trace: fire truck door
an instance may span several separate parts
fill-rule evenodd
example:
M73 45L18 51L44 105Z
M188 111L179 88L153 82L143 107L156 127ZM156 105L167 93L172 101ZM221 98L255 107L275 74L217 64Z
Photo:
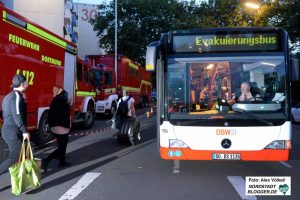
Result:
M64 77L64 89L68 92L69 100L70 98L70 102L72 105L74 101L75 85L75 69L76 59L76 55L71 54L67 52L65 52L65 56Z

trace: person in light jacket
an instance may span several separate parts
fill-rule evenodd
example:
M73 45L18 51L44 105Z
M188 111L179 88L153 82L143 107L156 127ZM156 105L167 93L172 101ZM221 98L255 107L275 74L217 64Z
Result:
M15 75L13 78L11 87L14 89L11 92L5 96L2 103L3 119L2 136L5 142L8 146L8 155L7 159L2 162L0 166L0 175L5 173L10 166L18 161L22 143L22 139L29 141L30 135L27 131L27 105L25 99L23 95L26 90L27 90L29 85L26 79L23 75Z

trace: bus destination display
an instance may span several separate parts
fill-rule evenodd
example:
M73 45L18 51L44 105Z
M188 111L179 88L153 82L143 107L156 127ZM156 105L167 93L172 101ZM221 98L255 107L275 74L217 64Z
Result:
M252 33L248 34L227 34L219 35L221 34L193 35L173 35L173 53L197 53L230 52L269 52L280 51L280 38L278 33Z

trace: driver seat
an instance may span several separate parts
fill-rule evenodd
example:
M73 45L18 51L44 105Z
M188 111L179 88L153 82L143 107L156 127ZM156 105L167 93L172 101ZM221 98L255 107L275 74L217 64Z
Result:
M258 87L256 82L251 82L249 83L250 87L250 91L253 97L256 97L257 95L262 96L261 91Z

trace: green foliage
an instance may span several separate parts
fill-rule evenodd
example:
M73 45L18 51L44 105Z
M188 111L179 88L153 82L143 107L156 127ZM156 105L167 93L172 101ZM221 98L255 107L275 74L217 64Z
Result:
M118 52L124 54L130 58L143 63L144 61L145 50L147 45L152 41L159 40L160 34L181 26L181 22L180 18L184 12L184 6L176 0L123 0L118 2ZM94 30L98 31L99 40L101 47L106 49L111 54L114 50L114 2L112 2L108 5L101 5L100 10L101 16L99 16L92 22L94 25Z
M282 28L288 32L291 42L297 45L296 43L299 42L300 38L300 1L298 0L288 0L290 1L274 0L276 1L271 1L265 4L260 8L259 12L255 18L255 23L253 23L257 26L269 26L278 27Z
M118 0L118 52L123 54L134 60L144 64L146 46L152 41L159 40L161 33L170 31L170 30L202 28L219 27L236 27L259 26L268 26L281 27L289 33L290 38L293 43L299 41L300 29L300 15L299 17L300 4L300 0L291 0L287 1L281 0L256 0L262 4L259 10L251 10L245 7L245 0L213 0L201 1L175 0ZM114 0L107 4L103 4L99 6L100 14L96 19L90 22L94 25L94 30L98 32L100 46L105 49L110 53L114 53Z

